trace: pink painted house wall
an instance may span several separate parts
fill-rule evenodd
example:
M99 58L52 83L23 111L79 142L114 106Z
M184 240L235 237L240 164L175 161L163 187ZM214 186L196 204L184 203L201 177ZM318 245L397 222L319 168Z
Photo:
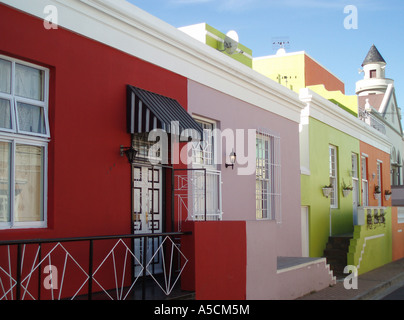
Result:
M189 80L188 85L188 113L216 121L221 130L228 129L252 129L265 128L277 133L281 140L281 204L282 218L280 222L256 219L255 171L250 175L237 175L237 162L234 169L224 167L224 154L232 152L223 146L223 161L221 166L222 178L222 198L223 220L246 221L247 260L247 274L246 295L247 299L251 298L264 297L269 299L277 297L278 288L277 284L277 256L301 256L301 238L300 195L300 181L299 138L298 123L282 117L208 87ZM235 150L238 156L243 150Z

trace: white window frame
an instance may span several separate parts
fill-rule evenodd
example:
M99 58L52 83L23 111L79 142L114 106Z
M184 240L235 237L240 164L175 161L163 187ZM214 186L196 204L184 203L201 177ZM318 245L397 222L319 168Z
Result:
M12 127L11 129L1 128L0 126L0 132L14 133L33 136L37 137L48 138L50 137L49 122L48 111L49 89L49 69L41 66L36 65L17 59L5 56L6 55L0 55L0 59L2 59L11 62L11 92L9 93L0 92L0 98L10 101ZM16 64L18 64L37 69L42 71L44 76L42 85L43 89L43 100L37 100L19 96L15 95L15 74ZM33 132L25 131L19 128L18 103L24 103L42 108L44 117L45 134Z
M48 146L50 134L48 113L49 93L49 69L44 67L13 58L4 55L0 55L1 59L11 62L11 84L10 93L6 93L0 92L0 98L10 101L12 129L0 128L0 142L11 143L10 170L10 174L9 199L11 199L9 206L10 212L10 222L0 222L0 230L6 229L37 228L46 228L48 220L48 212L47 208L48 198ZM42 180L42 210L41 214L43 219L40 221L32 221L18 222L14 221L15 213L15 168L16 148L17 144L22 145L37 146L42 148L43 152L42 157L43 169ZM43 100L38 100L21 97L14 95L15 87L15 64L19 64L40 70L43 72L42 94ZM19 129L18 121L17 102L25 103L43 108L44 123L45 129L45 134L24 131Z
M9 138L5 137L3 138L0 134L0 141L2 142L11 143L10 181L10 208L10 222L0 222L0 229L34 228L43 228L47 227L47 195L48 187L47 180L48 165L47 161L48 157L48 142L43 142L18 138ZM43 160L43 173L42 178L43 189L42 200L41 198L42 203L43 213L42 211L43 220L39 221L34 221L18 222L14 221L15 207L15 167L16 147L17 143L19 145L25 145L42 147L43 149L42 162Z
M216 136L217 122L203 118L199 116L195 116L193 117L196 122L205 126L211 126L211 133L206 133L207 128L203 127L204 136L202 141L192 143L192 167L196 168L200 167L205 168L216 170L217 169L216 160L217 137ZM203 148L196 151L202 153L202 159L201 163L195 161L195 148L201 148L201 144L205 143L207 138L211 139L210 149L207 153ZM205 156L208 153L210 153L210 157Z
M278 134L274 133L269 130L260 128L256 132L256 214L256 220L274 220L281 224L281 172L280 149L280 137ZM262 143L258 143L260 139ZM264 146L263 149L259 145Z
M379 187L380 191L382 192L382 164L383 162L381 160L377 160L376 168L376 182ZM378 206L382 206L382 193L381 195L377 200L378 202Z
M362 153L361 160L361 176L362 184L361 182L362 196L362 205L364 206L368 206L369 200L369 191L368 187L369 183L368 180L367 159L368 159L367 155L363 154Z
M218 139L217 134L217 122L203 117L194 115L193 117L195 121L206 126L210 126L211 129L204 128L204 138L205 140L208 136L211 141L209 148L208 154L210 153L209 157L206 157L206 150L198 150L198 152L202 152L202 162L195 162L194 149L197 148L201 148L201 142L191 144L192 154L192 169L206 169L206 190L204 190L205 176L203 170L190 171L188 175L191 182L190 185L190 199L192 199L192 209L189 213L188 218L192 220L204 220L205 202L200 200L206 195L207 199L206 205L207 207L206 220L222 220L223 211L222 210L222 192L221 188L222 184L221 175L221 171L217 169L216 159L217 149L217 143ZM211 130L211 132L205 135L206 130Z
M331 208L338 208L338 192L339 188L338 183L338 149L337 147L333 145L329 145L329 175L330 183L333 187L331 192L330 195L330 204Z
M358 155L357 153L353 153L351 154L352 170L352 174L353 186L354 184L354 180L356 183L356 190L353 191L356 192L356 193L358 204L359 207L360 192L359 191L359 170Z

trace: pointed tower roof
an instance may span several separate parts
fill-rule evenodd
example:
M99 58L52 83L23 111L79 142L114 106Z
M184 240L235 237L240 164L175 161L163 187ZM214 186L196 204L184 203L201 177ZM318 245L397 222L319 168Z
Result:
M385 61L378 50L377 49L373 43L365 59L362 64L362 67L367 64L372 63L378 63L376 62L386 63Z

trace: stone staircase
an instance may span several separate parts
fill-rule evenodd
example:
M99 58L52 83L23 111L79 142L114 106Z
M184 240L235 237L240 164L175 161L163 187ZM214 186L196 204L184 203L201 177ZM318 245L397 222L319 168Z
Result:
M344 234L340 235L330 236L328 242L324 251L324 257L326 258L327 262L330 266L330 268L333 272L334 276L339 277L344 277L348 274L344 274L343 270L347 265L347 256L349 249L350 241L354 236L351 234Z

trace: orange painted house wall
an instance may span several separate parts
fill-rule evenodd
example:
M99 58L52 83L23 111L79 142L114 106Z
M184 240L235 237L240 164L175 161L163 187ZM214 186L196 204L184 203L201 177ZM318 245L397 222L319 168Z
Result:
M370 206L378 206L378 201L375 199L374 194L375 185L377 185L377 164L378 160L381 161L381 188L382 194L381 199L381 205L387 207L391 207L391 199L387 200L385 199L384 194L385 190L391 190L390 177L390 155L372 146L361 141L360 144L360 148L361 156L366 155L367 157L368 186L369 201L368 204ZM373 174L375 175L373 178Z
M323 84L327 90L332 91L340 91L345 94L345 88L344 83L337 78L331 73L308 56L304 54L305 63L304 61L305 69L305 84L307 88L307 86Z
M398 224L398 212L399 208L395 207L392 207L392 257L393 261L398 260L404 258L404 224L402 223Z

